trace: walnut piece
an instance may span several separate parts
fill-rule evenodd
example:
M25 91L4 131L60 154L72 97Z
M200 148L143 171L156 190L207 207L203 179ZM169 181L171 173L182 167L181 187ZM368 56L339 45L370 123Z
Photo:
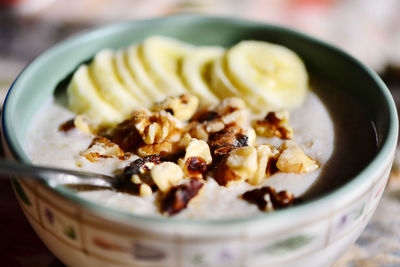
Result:
M99 133L108 138L113 142L119 145L124 151L135 152L138 146L142 141L142 140L135 126L134 121L130 118L118 124L115 128L105 130Z
M195 114L191 121L186 128L192 137L203 140L208 140L210 134L222 131L225 128L231 126L243 127L245 125L248 118L248 110L247 110L244 102L239 98L227 98L222 101L217 107L215 111L213 110L202 110Z
M267 169L270 161L274 159L274 154L272 146L266 145L260 145L256 147L257 155L257 168L253 176L248 178L248 182L252 185L256 185L260 184L264 181L266 177L270 176L272 174L267 172Z
M150 174L153 181L157 186L159 190L163 192L167 192L171 187L175 185L180 181L182 180L184 175L182 169L176 164L172 162L163 162L155 166L150 170Z
M125 154L123 150L116 144L112 142L108 139L104 137L96 137L85 151L80 152L80 156L83 156L88 160L92 162L96 162L102 158L117 158L123 160L125 159Z
M305 173L311 172L315 170L319 167L317 163L303 152L303 151L294 141L288 140L282 144L281 149L281 153L276 163L276 167L283 172L291 172L300 174Z
M210 134L209 143L212 153L216 156L222 156L228 154L230 151L239 147L243 147L248 145L248 136L244 135L243 131L240 127L232 125L227 127L223 130L218 132L211 135Z
M92 135L95 132L89 124L87 120L85 119L83 115L77 115L76 117L72 119L67 121L59 126L58 130L60 131L67 132L71 130L76 128L78 129L82 132L88 135Z
M122 174L122 180L123 184L121 186L124 190L135 194L139 194L141 196L147 196L153 193L152 185L153 187L154 183L149 174L150 170L156 165L161 163L160 156L156 155L152 155L146 157L137 159L128 165L124 170Z
M293 139L293 130L289 123L289 111L278 111L276 112L269 112L263 120L257 120L253 125L257 134L260 136L269 138L272 137L277 137L283 139Z
M218 166L214 174L214 178L220 185L227 186L243 181L252 177L257 169L257 152L255 148L250 146L238 148L229 153L222 161Z
M161 205L161 211L165 214L171 216L176 214L187 207L187 206L192 199L197 196L199 192L203 185L201 181L197 179L190 179L188 182L172 187L165 195L162 200Z
M256 204L261 211L270 211L276 209L287 207L293 203L295 199L294 195L288 191L284 191L276 192L275 189L268 186L267 186L251 190L244 193L242 196L243 199L251 203Z
M207 142L193 138L186 147L185 157L178 159L178 165L183 169L185 176L192 178L196 178L201 179L203 178L203 174L207 169L207 165L211 164L212 158L210 150Z
M176 118L183 121L187 121L194 115L197 110L199 105L199 101L197 97L193 95L189 94L184 94L177 97L167 97L164 101L157 103L153 106L154 111L165 111L170 113Z
M150 144L161 143L168 140L167 139L172 132L179 128L178 125L179 122L169 113L165 111L161 110L160 112L152 113L144 109L139 110L135 110L132 114L132 119L136 128L145 144Z

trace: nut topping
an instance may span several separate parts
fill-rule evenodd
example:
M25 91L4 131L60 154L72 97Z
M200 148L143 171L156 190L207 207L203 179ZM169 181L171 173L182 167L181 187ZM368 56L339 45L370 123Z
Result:
M248 145L248 136L244 135L241 128L237 126L230 126L219 132L212 134L209 139L209 142L211 150L215 156L222 156L228 154L232 150L239 147L243 147Z
M81 131L86 134L91 135L93 134L93 131L91 129L89 124L82 115L78 115L73 119L71 119L59 126L58 130L60 131L67 132L75 128L79 129Z
M261 145L256 148L257 152L257 168L253 176L248 178L248 182L253 185L256 185L261 184L268 175L267 170L268 164L271 158L273 158L273 153L270 146L266 145Z
M257 169L257 153L256 148L249 146L236 149L230 152L222 161L218 166L215 173L214 178L220 185L229 186L234 183L238 182L243 181L252 177Z
M301 174L310 172L315 170L319 167L317 163L312 159L306 155L298 145L293 141L287 141L281 145L281 149L282 151L277 161L276 166L280 171L285 172L291 172Z
M251 203L256 204L261 211L270 211L272 210L286 207L293 203L295 199L293 194L288 191L284 191L276 192L275 189L268 186L267 186L251 190L244 193L242 196L243 199Z
M212 160L210 150L208 144L204 141L193 138L189 143L186 148L186 152L184 157L178 160L178 165L183 169L185 176L192 178L199 178L199 179L203 178L203 174L207 169L207 165L211 164Z
M183 179L183 172L181 168L176 164L172 162L164 162L155 166L150 170L150 174L152 179L159 189L160 191L165 192L166 192L173 186Z
M254 127L257 134L261 136L269 138L272 137L277 137L283 139L293 139L293 130L289 124L289 111L278 111L276 112L269 112L263 120L258 120L254 123Z
M172 114L176 118L180 120L185 121L189 120L194 114L196 112L199 105L199 101L197 97L193 95L188 94L184 94L178 97L168 97L163 101L154 105L154 111L161 111L163 110Z
M125 154L123 150L116 144L112 142L108 139L104 137L95 137L92 142L86 150L81 152L80 155L85 157L88 160L92 162L96 162L102 158L118 158L122 160L125 159Z
M165 195L162 200L161 205L161 211L166 214L170 216L178 213L182 210L186 208L191 199L198 195L199 192L203 185L201 181L197 179L190 179L189 182L176 186L172 187Z
M124 170L122 176L124 184L121 186L129 191L130 188L133 193L138 193L142 196L146 196L150 195L154 192L151 187L154 183L149 175L149 171L156 165L161 163L160 157L157 155L152 155L146 157L137 159L128 165Z

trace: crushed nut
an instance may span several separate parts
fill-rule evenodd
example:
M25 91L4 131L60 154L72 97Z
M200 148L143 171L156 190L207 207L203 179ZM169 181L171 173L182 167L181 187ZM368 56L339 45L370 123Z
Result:
M257 169L257 152L255 148L250 146L246 146L234 150L229 153L222 161L218 166L216 170L214 175L214 179L221 185L226 186L230 186L231 184L246 180L252 177Z
M180 120L186 121L190 119L196 112L199 105L199 101L197 97L193 95L188 94L184 94L178 97L169 97L160 103L156 103L154 107L154 111L161 111L163 110L172 114L176 118Z
M257 138L255 130L252 128L250 128L244 132L244 135L247 136L248 140L248 145L253 146L254 146L256 142L256 138Z
M237 126L228 126L223 130L219 132L212 134L209 138L209 142L211 150L215 156L222 156L228 154L232 150L239 147L243 147L248 145L248 136L244 135L242 129Z
M124 151L135 152L138 145L142 142L139 133L136 128L133 119L127 119L119 124L109 132L105 131L99 133L108 138L113 142L119 145Z
M183 184L176 186L172 187L165 195L162 200L161 205L161 211L166 214L170 216L178 213L182 210L186 208L190 201L192 199L197 196L199 192L203 185L201 181L197 179L190 179L189 181Z
M74 123L74 119L71 119L67 121L60 125L58 129L60 131L67 132L75 128L76 127Z
M137 152L139 156L143 157L156 154L163 156L163 157L172 153L175 152L173 144L170 142L166 141L158 144L144 144L138 147Z
M257 149L257 168L253 176L248 178L248 182L252 185L256 185L261 184L268 175L267 170L268 164L271 158L273 158L273 153L270 146L266 145L259 145L261 146L257 146L256 151Z
M150 174L153 181L156 184L160 191L165 192L166 192L173 186L183 179L183 172L181 168L176 164L172 162L164 162L155 166L150 170Z
M151 187L152 187L154 183L149 175L149 171L156 165L161 163L160 156L158 155L152 155L146 157L137 159L128 165L124 170L122 174L123 187L127 190L128 189L134 193L138 193L142 196L152 195L153 191Z
M204 174L207 169L207 165L211 164L212 158L210 150L208 144L204 141L193 138L189 143L186 148L185 156L178 160L178 165L183 169L185 176L192 178L197 178L202 179Z
M254 127L258 135L269 138L272 137L277 137L283 139L293 139L293 130L289 124L289 111L278 111L276 112L269 112L263 120L258 120L254 123Z
M108 139L104 137L96 137L85 151L80 152L80 155L85 157L87 159L92 162L95 162L102 158L117 158L122 160L126 159L124 151L116 144L112 142Z
M190 122L185 128L186 128L185 130L194 138L202 140L207 141L209 137L209 134L206 129L207 128L206 124L197 122L198 121L192 121L194 122Z
M83 115L78 115L73 119L71 119L59 126L58 130L60 131L67 132L75 128L79 129L80 130L84 133L90 135L92 135L94 131L86 120Z
M139 195L142 196L150 196L154 193L153 192L151 188L148 184L142 183L141 185L140 183L139 191Z
M216 133L224 130L224 128L232 126L243 127L248 117L248 112L243 101L239 98L227 98L222 101L215 111L211 110L201 110L195 114L191 121L186 128L192 137L203 140L208 140L210 134Z
M317 163L312 159L306 155L298 145L293 141L287 141L281 145L281 153L277 161L276 166L280 171L285 172L291 172L300 174L303 173L307 173L315 170L319 167Z
M295 199L293 194L288 191L284 191L276 192L276 189L267 186L255 189L245 192L242 196L243 199L251 203L256 204L261 211L270 211L272 210L286 207L293 203Z
M135 110L132 114L132 119L134 123L136 128L143 140L145 144L149 144L160 143L167 141L167 138L172 131L178 128L176 119L174 119L172 115L162 110L162 111L155 113L151 113L146 110L143 109L139 110Z

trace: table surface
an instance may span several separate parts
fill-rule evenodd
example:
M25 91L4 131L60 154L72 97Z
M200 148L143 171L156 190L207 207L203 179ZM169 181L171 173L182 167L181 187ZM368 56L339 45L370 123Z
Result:
M132 1L123 0L113 1L113 9L106 5L106 1L83 0L74 2L75 8L65 8L63 1L57 1L59 6L51 7L49 12L42 11L24 16L2 16L0 1L0 104L4 98L5 93L13 80L25 65L37 55L55 43L80 30L92 26L111 22L115 18L128 19L132 18L127 15L125 6ZM394 168L381 202L365 230L352 248L336 263L334 267L371 267L380 266L389 267L400 266L400 166L400 153L397 153ZM12 267L16 266L31 267L43 266L50 267L65 266L55 258L42 243L29 224L19 207L8 180L0 176L0 254L2 261L2 266ZM327 9L333 3L347 3L339 7L343 9L343 15L348 11L342 6L359 0L343 1L329 1L317 0L311 1L287 0L285 1L274 1L273 11L277 13L283 5L278 3L306 3L308 10L302 6L296 6L301 12L296 16L291 16L293 25L305 26L312 33L325 33L326 28L315 28L315 26L327 26L327 24L312 23L319 16L324 18L328 15L337 14L336 10L328 14ZM210 6L201 5L195 7L204 9L208 8L229 10L223 15L236 14L238 8L245 13L249 12L254 19L261 19L266 14L250 8L265 5L262 1L246 1L246 5L240 4L233 8L230 1L220 1L218 5L212 6L210 1L202 1ZM199 1L173 1L157 1L157 8L147 9L147 5L136 6L135 19L145 14L154 16L172 12L178 7L187 8L186 2L199 3ZM386 80L397 103L400 103L400 83L397 69L394 79L390 78ZM359 56L370 56L363 58L369 63L379 69L384 65L382 58L376 55L385 53L370 53L367 51ZM370 47L377 47L381 42L388 43L387 37L393 37L393 34L383 35L383 30L372 27L367 30L376 29L380 39L375 38L375 33L369 31L375 43L371 43ZM396 9L387 5L384 11L381 5L379 12L387 17ZM372 9L364 10L356 15L360 18L370 14ZM164 7L166 2L178 4L174 9ZM376 21L378 25L385 25L386 20ZM275 22L279 22L283 17L272 17ZM362 21L374 21L365 19L357 19L358 23ZM104 18L105 13L108 20L99 20L100 17ZM397 3L396 1L385 0L382 2L390 2ZM355 47L351 47L357 51L363 51ZM388 59L396 59L395 54ZM332 40L346 40L344 39L332 38ZM364 45L365 41L355 43ZM393 29L399 29L391 24ZM400 10L399 2L396 7ZM310 9L314 12L311 17ZM364 25L357 25L363 29ZM96 4L96 9L91 8ZM345 19L344 15L338 16ZM370 3L375 1L363 1ZM118 5L122 8L117 9ZM400 36L398 40L400 45Z

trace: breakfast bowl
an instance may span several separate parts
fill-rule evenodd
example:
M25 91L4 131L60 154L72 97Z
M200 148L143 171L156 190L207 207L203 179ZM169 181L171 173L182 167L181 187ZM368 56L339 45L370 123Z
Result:
M25 68L12 85L5 100L2 117L3 141L7 157L26 163L33 163L26 152L25 140L30 130L29 125L37 112L83 62L89 62L97 52L105 48L119 49L154 35L162 35L175 38L194 45L216 45L229 47L243 40L261 40L285 46L295 52L304 62L314 87L322 87L316 93L327 102L329 114L333 118L335 135L332 159L327 162L320 177L300 196L298 201L290 207L248 216L220 218L188 218L141 215L103 205L78 196L74 191L66 187L17 177L12 178L12 184L21 207L32 226L49 250L67 266L330 266L352 245L361 233L375 210L381 197L389 175L396 147L398 130L397 112L389 91L376 73L344 52L328 44L298 32L272 25L236 19L199 16L195 15L179 15L164 18L127 22L88 31L72 37L51 48L37 58ZM361 111L364 121L361 127L358 123L361 117L354 115L356 105ZM333 100L337 95L344 95L352 101ZM44 154L49 149L44 142L39 151ZM347 131L345 138L340 134ZM320 123L311 121L311 125Z

